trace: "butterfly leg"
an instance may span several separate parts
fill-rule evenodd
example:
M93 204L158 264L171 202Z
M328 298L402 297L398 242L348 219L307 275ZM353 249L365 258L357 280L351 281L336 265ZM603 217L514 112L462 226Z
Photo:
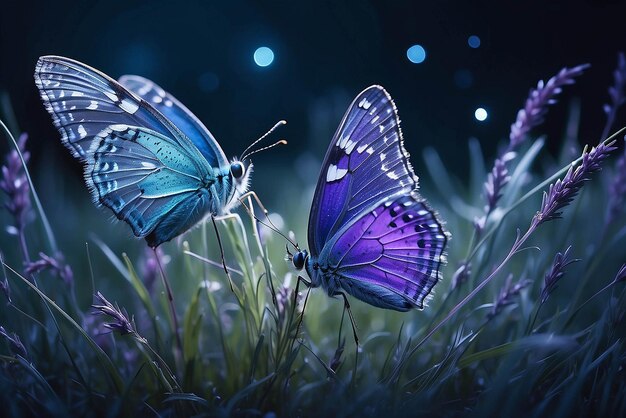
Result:
M347 310L351 324L353 332L355 342L357 346L359 345L359 341L357 333L357 328L355 320L353 316L349 302L347 296L342 292L336 292L335 295L340 295L343 297L344 301L344 310Z
M213 224L217 239L220 251L221 257L222 265L227 276L229 281L230 288L234 293L234 287L232 279L230 275L230 273L225 261L223 245L222 244L221 239L217 225L215 216L211 216L212 224Z
M312 283L301 276L299 274L298 277L294 294L294 300L293 305L292 316L294 315L297 307L299 290L299 286L301 282L308 288L308 290L303 306L302 312L300 316L296 330L294 341L298 336L300 328L302 324L305 310L309 295L312 288Z

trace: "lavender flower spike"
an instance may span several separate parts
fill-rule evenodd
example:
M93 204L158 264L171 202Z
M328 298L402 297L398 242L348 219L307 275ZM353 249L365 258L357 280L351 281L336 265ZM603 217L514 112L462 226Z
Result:
M605 224L607 226L617 219L623 212L626 200L626 148L615 164L615 170L612 181L609 187L609 192L608 211L606 217Z
M541 292L541 304L545 303L549 296L556 288L559 281L564 275L565 267L575 262L580 261L580 259L569 259L571 247L570 245L563 253L558 252L555 257L551 269L546 274L544 278L544 285Z
M502 189L509 183L510 178L506 163L513 159L515 154L512 152L508 152L496 159L491 173L489 173L487 180L484 185L484 187L487 203L485 210L486 214L490 214L496 206L502 195Z
M516 120L511 126L510 136L509 137L510 141L507 151L511 151L518 147L524 140L527 133L533 128L543 123L546 114L548 110L548 105L554 104L556 101L555 97L562 92L562 86L573 84L574 78L582 74L591 65L587 64L583 64L572 68L563 68L559 73L548 80L548 82L539 81L536 89L531 90L523 108L518 112Z
M477 220L474 226L478 233L482 232L489 216L496 207L497 203L502 196L501 192L510 180L509 173L506 164L516 157L515 151L525 139L528 132L533 128L541 124L548 110L548 106L556 102L556 96L561 93L563 86L574 83L574 78L582 74L589 64L584 64L569 69L565 67L556 75L549 79L546 84L540 79L536 89L531 90L523 108L518 111L516 120L511 126L508 146L501 155L497 158L484 186L485 200L486 198L485 215Z
M611 100L611 104L604 104L603 109L607 116L607 120L602 135L601 139L606 138L614 122L618 110L626 101L626 58L623 52L618 53L618 64L613 74L614 78L614 84L609 89L609 95Z
M21 161L17 151L13 150L6 156L6 164L1 167L2 177L0 180L0 189L6 194L8 198L4 205L15 220L15 224L9 228L9 233L17 236L27 223L31 207L29 185L23 169ZM28 138L28 134L22 134L19 138L17 142L25 162L28 162L30 155L25 149L26 143Z
M535 227L544 222L559 218L561 214L561 209L570 204L578 193L590 174L597 171L601 170L601 163L616 149L614 140L607 144L601 142L597 147L593 147L589 152L583 152L582 163L574 169L574 166L570 167L563 180L559 179L554 184L550 185L548 193L544 192L540 210L533 218L531 227Z

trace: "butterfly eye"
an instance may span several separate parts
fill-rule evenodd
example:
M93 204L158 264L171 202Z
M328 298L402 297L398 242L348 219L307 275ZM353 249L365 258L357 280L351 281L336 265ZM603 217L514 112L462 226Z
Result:
M306 250L305 250L297 252L293 256L293 261L292 259L295 268L299 270L301 270L304 266L305 262L308 257L308 254Z
M232 175L235 179L238 179L242 177L244 173L244 169L243 164L239 162L234 162L236 163L231 164L230 170Z

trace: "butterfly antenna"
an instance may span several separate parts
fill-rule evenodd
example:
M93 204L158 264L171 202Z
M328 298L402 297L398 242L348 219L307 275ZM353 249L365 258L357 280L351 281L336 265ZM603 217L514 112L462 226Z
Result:
M252 154L253 153L247 154L246 154L248 151L258 143L264 139L279 127L286 124L287 123L285 120L281 120L275 124L270 130L255 141L243 151L242 156L239 161L242 161L248 156ZM269 147L264 148L260 150L255 151L252 153L260 151L264 149L270 148L282 142L278 141L277 143ZM282 140L285 144L287 142L283 140Z
M244 159L249 157L254 154L274 147L278 145L286 145L287 141L283 139L281 139L273 144L259 149L253 151L243 156L240 160L241 161L245 160Z

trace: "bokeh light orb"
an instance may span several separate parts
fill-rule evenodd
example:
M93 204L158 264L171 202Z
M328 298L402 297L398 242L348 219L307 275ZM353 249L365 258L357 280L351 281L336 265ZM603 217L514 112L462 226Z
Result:
M254 53L254 60L257 65L261 67L266 67L270 65L274 60L274 52L268 47L263 46L256 49Z
M481 41L479 37L475 35L471 35L470 37L469 35L467 42L470 47L475 49L480 47L481 43Z
M488 116L488 114L486 110L483 108L481 107L476 109L474 115L477 120L481 122L486 120Z
M423 62L426 58L426 52L424 48L420 45L416 44L407 49L407 58L413 63L418 64Z

